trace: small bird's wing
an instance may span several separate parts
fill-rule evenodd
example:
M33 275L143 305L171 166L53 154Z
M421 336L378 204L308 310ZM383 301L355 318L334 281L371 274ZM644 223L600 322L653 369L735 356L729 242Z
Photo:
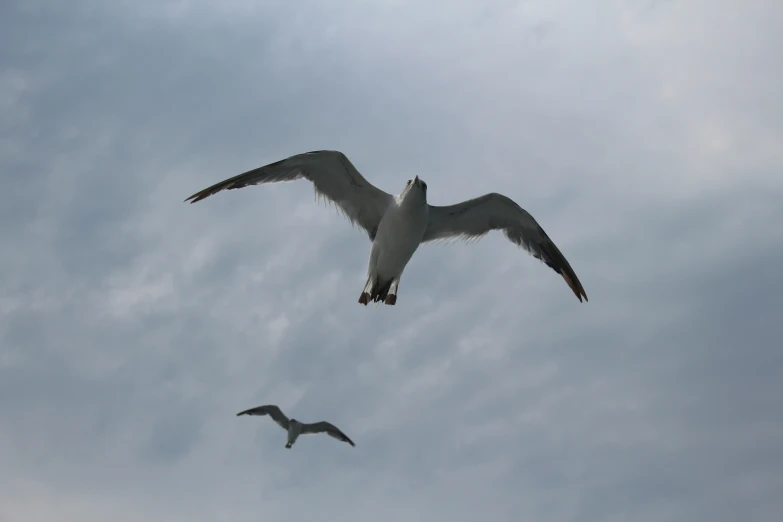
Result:
M250 415L261 416L268 415L280 426L284 429L288 430L289 424L289 419L281 410L277 405L264 405L243 411L237 414L237 416L246 415Z
M330 423L325 421L324 421L303 425L302 433L306 434L325 433L341 441L348 442L351 446L355 446L355 443L337 427Z
M583 297L587 302L587 296L579 280L566 259L554 243L531 215L508 197L495 193L491 193L480 197L449 206L429 206L429 221L422 242L451 238L460 238L466 240L479 239L492 230L502 230L509 240L521 247L559 273L581 302Z
M194 203L221 191L274 182L291 181L304 178L309 180L313 183L317 195L325 197L336 205L353 224L358 224L368 233L370 240L374 240L378 225L387 208L393 200L393 196L377 188L365 179L343 153L336 151L314 151L293 156L230 178L205 189L184 200Z

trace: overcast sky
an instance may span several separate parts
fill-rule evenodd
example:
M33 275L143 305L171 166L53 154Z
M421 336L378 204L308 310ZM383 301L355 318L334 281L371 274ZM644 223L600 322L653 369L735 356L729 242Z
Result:
M0 6L0 513L1 522L210 521L476 522L483 520L547 522L779 521L783 510L783 270L783 69L783 4L779 0L415 1L4 1ZM341 149L372 183L395 194L416 174L428 182L430 203L446 205L489 192L502 192L531 212L568 258L591 300L581 305L558 275L495 232L476 244L424 245L407 267L396 306L359 306L370 245L364 233L314 197L307 181L227 191L192 206L182 200L214 182L293 154L318 149ZM235 412L269 402L302 421L330 420L357 442L355 449L324 436L304 437L286 451L284 432L266 418L235 417Z

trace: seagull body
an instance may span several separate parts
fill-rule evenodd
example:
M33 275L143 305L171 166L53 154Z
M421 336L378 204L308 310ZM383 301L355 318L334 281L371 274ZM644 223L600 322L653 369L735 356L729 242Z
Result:
M386 209L378 225L378 229L371 247L367 281L359 300L361 304L368 304L369 300L377 301L384 300L386 304L394 305L396 301L397 288L404 269L419 246L426 230L428 221L428 206L426 200L426 184L416 177L400 195L394 197Z
M390 306L396 304L398 286L404 269L421 243L452 238L467 240L481 238L491 230L502 230L509 239L560 274L580 301L587 296L576 275L563 255L531 215L506 196L492 193L451 206L434 206L427 203L427 184L417 176L408 181L401 194L394 196L375 187L364 178L343 153L336 151L316 151L296 155L224 180L193 195L185 200L194 203L220 191L241 188L246 186L305 178L313 182L316 193L335 203L351 222L363 228L372 243L367 273L367 281L359 299L360 304L382 301Z
M287 431L287 443L285 447L290 449L297 439L302 434L308 434L325 433L341 441L348 442L353 448L355 445L353 441L333 424L324 421L313 423L302 423L294 419L289 419L281 410L277 405L265 405L243 411L236 416L247 415L263 416L268 415L280 426Z

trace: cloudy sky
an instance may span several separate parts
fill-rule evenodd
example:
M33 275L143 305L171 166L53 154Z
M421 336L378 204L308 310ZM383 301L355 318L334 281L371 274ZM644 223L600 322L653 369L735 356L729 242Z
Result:
M414 1L340 2L13 0L0 4L0 270L0 520L7 521L399 521L778 521L783 511L783 322L783 137L782 4L778 0ZM303 151L341 149L370 181L395 194L416 174L428 182L430 203L447 204L497 190L532 213L566 255L591 299L581 305L559 276L496 233L473 245L425 245L407 266L396 306L358 306L370 243L303 181L226 192L192 206L185 197L229 176ZM306 437L286 451L285 433L265 418L234 417L237 411L272 402L302 421L332 420L357 442L355 449L326 437Z

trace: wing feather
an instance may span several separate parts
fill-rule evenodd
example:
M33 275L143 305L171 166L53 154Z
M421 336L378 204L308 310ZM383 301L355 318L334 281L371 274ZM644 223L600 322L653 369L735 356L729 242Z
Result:
M355 447L355 443L337 427L330 423L325 421L324 421L303 425L302 433L306 434L325 433L338 440L345 442Z
M263 405L237 413L237 416L248 415L261 416L268 415L280 426L284 429L288 430L289 424L289 419L281 410L277 405Z
M422 241L427 242L442 239L462 239L468 241L478 240L492 230L502 230L508 239L525 250L560 274L579 300L588 300L585 291L571 266L555 244L531 215L508 197L495 193L491 193L461 203L449 206L429 206L429 222Z
M325 150L299 154L246 172L222 181L194 194L185 200L194 203L206 198L223 190L231 190L259 184L307 179L313 183L317 196L322 196L333 202L352 223L361 226L368 234L370 241L374 240L379 222L394 197L374 186L365 179L342 152Z

